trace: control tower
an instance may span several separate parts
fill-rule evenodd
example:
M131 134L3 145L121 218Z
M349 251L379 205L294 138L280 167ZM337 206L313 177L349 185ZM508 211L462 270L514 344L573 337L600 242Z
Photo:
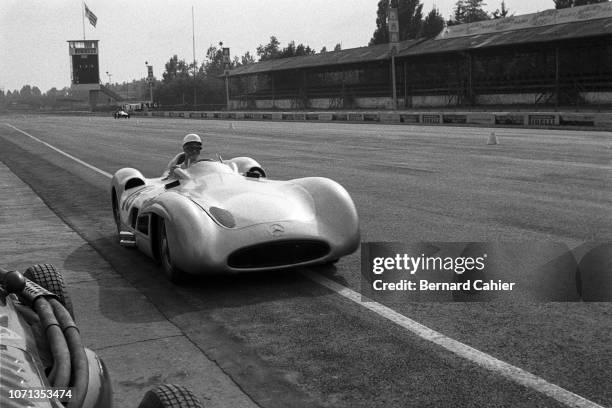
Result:
M76 40L74 41L68 41L69 45L69 52L71 60L71 89L77 91L100 90L99 71L98 46L98 40Z
M106 103L119 102L122 98L114 92L100 84L99 73L98 40L68 40L71 66L71 89L75 94L80 95L83 99L87 98L91 109L95 109L102 92L108 99L104 98Z

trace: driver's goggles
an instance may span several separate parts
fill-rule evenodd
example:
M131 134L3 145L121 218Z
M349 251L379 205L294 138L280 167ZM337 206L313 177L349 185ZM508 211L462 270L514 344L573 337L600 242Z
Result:
M187 150L195 150L200 151L202 149L201 145L197 144L188 144L183 147Z

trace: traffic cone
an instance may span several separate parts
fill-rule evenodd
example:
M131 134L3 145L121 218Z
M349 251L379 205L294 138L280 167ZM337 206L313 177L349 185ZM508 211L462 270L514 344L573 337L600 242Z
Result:
M491 132L491 133L488 140L487 145L497 145L498 143L495 133L496 132Z

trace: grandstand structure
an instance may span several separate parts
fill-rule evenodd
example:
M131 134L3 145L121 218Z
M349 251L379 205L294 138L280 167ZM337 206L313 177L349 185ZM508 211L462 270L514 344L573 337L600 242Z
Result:
M270 60L234 68L227 73L229 86L228 109L374 109L481 108L506 106L553 107L612 107L612 2L590 5L542 12L448 27L435 38L402 41L395 50L388 44L329 52L309 56ZM396 107L393 98L393 81L396 85ZM390 66L394 59L395 69Z

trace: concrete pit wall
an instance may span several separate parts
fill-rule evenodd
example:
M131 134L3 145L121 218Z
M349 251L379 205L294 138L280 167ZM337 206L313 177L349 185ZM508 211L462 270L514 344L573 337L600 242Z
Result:
M606 130L612 130L612 113L541 112L440 112L432 111L426 112L404 111L313 111L309 112L299 111L171 111L149 111L147 112L135 112L134 116L203 119L236 120L288 121L356 123L420 124L427 125L450 125L497 126L506 127L510 126L527 127L576 127Z

